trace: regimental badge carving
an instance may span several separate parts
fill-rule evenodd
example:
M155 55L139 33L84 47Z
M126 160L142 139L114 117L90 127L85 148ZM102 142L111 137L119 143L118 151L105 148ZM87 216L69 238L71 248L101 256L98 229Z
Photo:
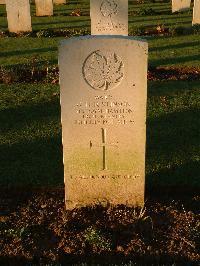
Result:
M83 76L85 80L93 89L98 90L105 91L110 90L118 86L121 82L124 76L124 65L121 58L114 52L108 51L102 51L99 50L92 52L86 59L83 65Z
M101 14L105 17L112 17L112 16L117 14L118 12L118 7L117 3L113 0L105 0L103 1L102 2L102 3L100 7Z

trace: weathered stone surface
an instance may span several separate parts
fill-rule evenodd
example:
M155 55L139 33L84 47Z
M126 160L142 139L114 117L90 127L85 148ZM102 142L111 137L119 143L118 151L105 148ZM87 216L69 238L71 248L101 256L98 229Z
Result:
M104 203L134 205L143 205L144 201L145 166L146 115L147 81L147 43L134 38L111 36L86 36L63 41L59 50L59 60L61 95L62 130L66 194L66 205L67 209L99 203Z
M0 4L5 4L5 0L0 0Z
M200 24L200 0L194 0L193 16L193 18L192 24L194 25L195 24Z
M18 33L19 32L27 32L32 31L31 22L30 5L29 0L14 0L16 1L10 0L6 0L6 6L8 25L9 31L12 32Z
M192 0L172 0L172 13L177 12L185 11L186 10L190 9L191 1Z
M127 36L128 34L128 0L90 0L90 5L91 27L91 34L94 35L123 35Z
M62 4L66 4L66 0L53 0L53 3L57 5Z
M52 0L35 0L36 8L36 16L52 16L53 14L53 4Z

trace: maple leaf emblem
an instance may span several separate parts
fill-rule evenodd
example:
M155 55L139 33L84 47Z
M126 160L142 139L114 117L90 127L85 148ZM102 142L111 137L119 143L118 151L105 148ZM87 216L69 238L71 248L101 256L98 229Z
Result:
M117 14L118 10L117 11L118 6L116 2L113 0L104 0L101 5L100 10L103 16L106 17L110 17L116 14Z
M110 52L106 52L104 53L98 50L89 55L86 59L83 66L83 75L86 82L93 88L97 90L101 90L104 91L112 89L118 85L121 81L123 79L124 73L124 66L122 61L119 56L116 55L116 53Z

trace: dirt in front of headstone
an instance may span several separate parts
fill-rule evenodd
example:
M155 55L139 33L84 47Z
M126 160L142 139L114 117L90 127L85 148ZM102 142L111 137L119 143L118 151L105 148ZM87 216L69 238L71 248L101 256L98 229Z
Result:
M66 211L64 205L64 190L57 190L59 191L25 192L1 191L0 200L0 265L21 265L29 263L40 264L49 264L53 262L62 265L77 265L80 263L87 263L84 265L94 265L99 263L101 265L123 265L127 262L137 263L131 265L173 265L197 265L200 260L200 218L199 209L200 197L192 196L186 200L182 201L168 198L164 201L157 199L151 199L147 201L144 209L137 209L125 206L97 206Z

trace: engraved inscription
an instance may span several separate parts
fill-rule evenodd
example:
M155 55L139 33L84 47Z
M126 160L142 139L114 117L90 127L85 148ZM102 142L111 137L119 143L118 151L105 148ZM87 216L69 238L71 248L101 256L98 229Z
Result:
M119 22L119 17L117 20L117 16L119 16L119 7L117 3L113 0L105 0L101 3L100 8L100 13L102 18L97 22L95 26L97 30L97 31L101 32L102 31L111 32L117 30L126 30L126 25L122 24L124 23Z
M108 146L112 146L119 147L117 146L118 142L116 144L112 143L107 143L106 137L106 133L107 133L106 129L103 128L101 129L102 133L102 144L100 145L93 144L92 140L91 142L90 140L90 148L94 147L92 146L102 147L103 149L102 164L102 170L107 170L107 160L106 147Z
M93 89L98 90L105 91L110 90L118 86L121 82L124 76L124 65L121 59L116 53L109 51L104 51L97 50L90 54L86 59L83 65L83 76L85 80Z
M119 175L121 174L117 175L113 174L114 175L110 175L104 174L106 175L88 175L90 176L84 175L70 175L70 178L73 179L123 179L121 178L128 179L135 179L140 178L140 175L139 174L131 175L132 174L128 175Z
M114 99L112 95L98 95L89 101L81 101L74 106L74 110L76 114L76 118L74 122L77 125L88 125L86 126L93 125L101 126L103 127L107 125L125 125L134 123L134 110L132 105L127 101L122 101Z
M107 31L105 32L110 32L112 33L113 31L117 32L115 31L121 30L125 31L126 29L126 25L122 23L121 23L111 20L105 21L101 20L96 24L96 28L98 32L102 32Z

